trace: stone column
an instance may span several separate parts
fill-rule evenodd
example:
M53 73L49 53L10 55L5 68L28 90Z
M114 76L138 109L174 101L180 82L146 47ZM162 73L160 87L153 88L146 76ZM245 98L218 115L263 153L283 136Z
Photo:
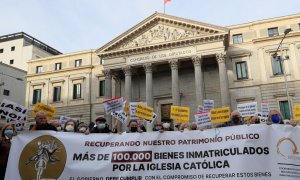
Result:
M195 81L195 87L196 99L197 105L203 105L203 80L202 69L201 64L202 66L202 60L201 56L193 56L192 59L192 61L194 65Z
M103 71L103 72L105 76L105 99L111 99L112 97L112 73L110 69L106 69L104 70ZM110 126L110 127L112 126L112 122L111 115L105 115L105 117L107 121L107 122ZM94 120L91 121L94 122Z
M172 95L173 105L175 105L179 106L180 104L180 98L179 85L178 68L178 60L176 59L172 60L170 60L169 63L171 68L172 80Z
M131 66L125 66L121 69L123 69L125 76L125 94L124 98L126 98L123 100L128 100L126 101L131 102L132 98L131 100L132 96L132 71Z
M220 86L221 92L222 106L230 106L230 97L229 90L228 79L226 66L225 62L225 58L226 58L224 53L218 53L220 54L216 54L217 62L218 60L219 70Z
M151 63L147 63L143 65L144 69L145 69L146 77L146 101L148 106L153 107L153 89L152 72L152 65Z

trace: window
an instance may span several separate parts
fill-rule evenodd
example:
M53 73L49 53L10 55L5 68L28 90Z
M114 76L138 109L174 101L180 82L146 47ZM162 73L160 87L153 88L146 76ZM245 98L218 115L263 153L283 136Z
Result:
M80 59L76 60L75 61L75 67L77 67L81 66L82 60Z
M237 62L236 65L236 72L237 78L238 80L243 79L248 79L247 64L244 60L243 62Z
M33 94L33 99L32 104L35 104L41 102L41 89L34 89Z
M273 75L279 75L283 74L283 64L281 60L281 57L279 56L273 57L272 55L272 63Z
M53 102L57 102L61 100L61 87L60 86L56 86L55 88L54 86Z
M11 49L11 51L15 51L15 46L12 46Z
M279 101L280 110L283 117L283 119L289 119L291 118L290 114L290 110L288 101Z
M9 90L4 89L3 94L3 95L8 96L9 96L10 92Z
M81 84L74 84L73 87L73 99L80 99L81 97Z
M279 35L278 31L278 27L274 27L276 28L268 28L268 35L269 37L278 36Z
M105 80L101 80L100 82L99 80L99 96L104 96L105 94Z
M62 66L62 63L55 63L55 70L61 70Z
M4 51L4 49L0 49L0 53L3 53Z
M237 35L233 35L233 44L236 44L243 43L243 38L242 34L235 34Z
M12 58L10 61L10 64L14 64L14 60Z
M42 66L36 66L36 73L41 73L42 72L43 68Z
M104 61L103 57L102 59L101 57L99 62L101 66L102 65Z

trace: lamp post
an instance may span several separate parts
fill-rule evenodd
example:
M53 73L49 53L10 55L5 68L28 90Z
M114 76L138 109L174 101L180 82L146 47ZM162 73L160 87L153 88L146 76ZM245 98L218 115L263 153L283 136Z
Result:
M285 86L286 94L288 102L289 108L289 112L292 119L293 117L292 103L290 99L288 87L287 82L286 72L285 71L284 60L288 60L289 58L287 55L285 59L283 57L282 43L288 33L289 33L293 30L290 28L284 30L284 35L276 51L273 55L274 59L275 58L277 57L277 53L280 47L280 54L281 54L279 59L277 59L281 62L282 66L283 73L284 77Z

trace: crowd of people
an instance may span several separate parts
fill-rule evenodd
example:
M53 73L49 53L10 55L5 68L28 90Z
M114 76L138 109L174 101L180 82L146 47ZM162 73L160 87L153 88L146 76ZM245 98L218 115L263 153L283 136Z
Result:
M118 132L117 123L110 128L105 118L101 117L96 118L95 122L93 122L88 125L83 122L78 123L77 121L70 120L66 121L63 126L59 121L51 121L51 123L48 122L46 112L41 111L36 113L35 120L35 124L30 126L29 131L47 130L67 132L78 133L82 133L87 135L91 133L124 133L122 132ZM153 124L153 131L157 131L161 133L165 131L173 131L177 130L183 132L183 131L198 130L202 131L206 129L234 126L243 125L260 124L260 120L258 116L255 116L247 118L242 118L238 111L233 111L231 114L231 118L229 122L223 123L214 124L209 126L201 127L197 127L197 124L195 122L191 123L183 123L175 125L173 130L172 124L170 119L163 119L154 123ZM21 129L16 127L12 124L7 124L3 126L1 131L0 144L0 179L4 179L10 149L11 145L11 140ZM288 124L293 126L297 126L298 121L292 120L284 120L282 116L279 111L275 110L270 110L268 118L266 122L267 125L276 124ZM127 127L127 133L142 133L147 131L145 125L143 121L135 120L129 120Z

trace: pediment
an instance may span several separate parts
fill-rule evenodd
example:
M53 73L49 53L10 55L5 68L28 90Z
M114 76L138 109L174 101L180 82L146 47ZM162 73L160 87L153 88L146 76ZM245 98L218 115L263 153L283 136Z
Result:
M195 39L203 37L207 38L218 35L223 35L228 33L228 29L224 27L217 26L209 24L186 19L176 17L159 13L155 13L143 21L127 31L113 40L97 50L96 53L120 51L125 50L151 46L156 45L162 45L167 43L180 41L184 40Z

